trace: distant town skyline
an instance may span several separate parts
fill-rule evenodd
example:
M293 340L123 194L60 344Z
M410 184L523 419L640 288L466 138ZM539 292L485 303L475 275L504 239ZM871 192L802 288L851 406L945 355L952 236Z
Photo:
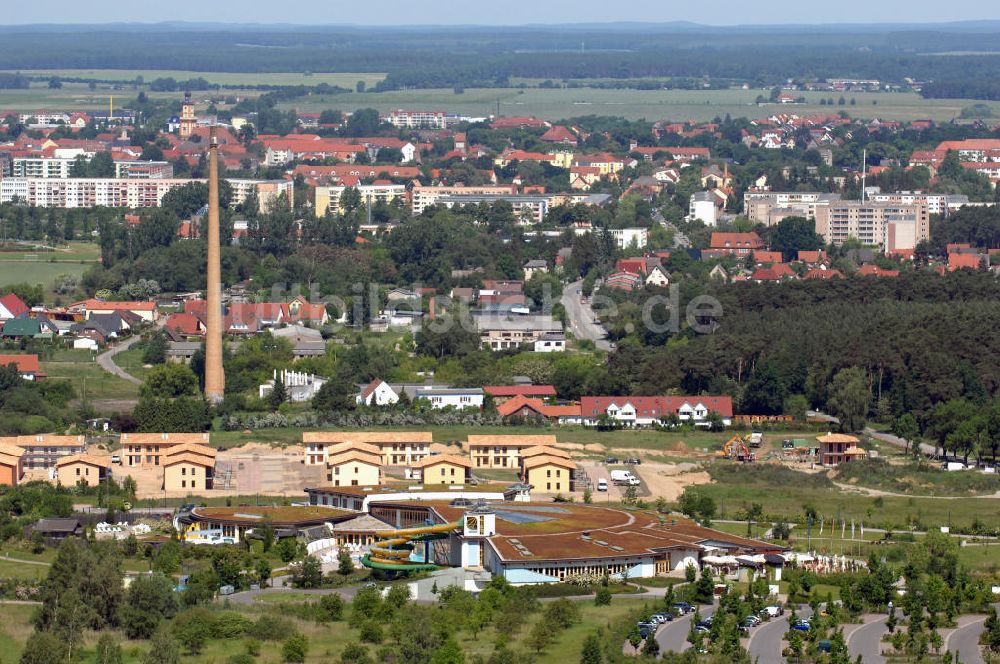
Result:
M170 3L134 3L129 5L103 0L81 3L68 0L51 0L34 5L20 3L10 9L0 23L8 25L41 23L52 24L150 23L183 20L192 22L316 24L329 25L501 25L687 21L709 25L769 24L886 23L922 23L1000 19L1000 11L987 9L981 0L953 0L947 3L916 3L899 0L885 0L875 3L859 0L844 0L835 6L836 11L818 12L815 4L779 0L764 7L734 0L688 5L651 0L635 0L625 6L608 3L589 2L575 3L568 9L566 3L549 0L509 0L497 4L472 3L456 0L444 0L416 9L414 5L396 0L384 0L370 5L312 0L302 0L290 11L278 11L274 3L261 0L207 3L194 0L176 0Z

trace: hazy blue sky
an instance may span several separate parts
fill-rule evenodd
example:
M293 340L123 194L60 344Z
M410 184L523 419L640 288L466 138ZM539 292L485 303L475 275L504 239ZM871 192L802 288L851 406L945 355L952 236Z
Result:
M502 0L488 3L481 0L440 0L422 3L387 0L364 2L336 0L301 0L287 4L273 0L144 0L128 3L117 0L46 0L42 2L12 2L1 21L8 23L76 23L192 21L317 24L407 25L422 24L470 24L581 23L615 21L689 21L719 25L744 24L811 23L930 22L1000 18L996 5L985 0L916 1L910 0L842 0L836 4L782 0L755 3L742 0L712 0L708 2L681 2L677 0L632 0L628 2L610 2L606 0Z

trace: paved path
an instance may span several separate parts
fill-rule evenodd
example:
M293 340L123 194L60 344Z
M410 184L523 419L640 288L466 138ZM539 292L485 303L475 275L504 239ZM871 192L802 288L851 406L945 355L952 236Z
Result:
M31 565L35 565L48 567L51 566L51 563L43 561L29 560L21 559L8 556L0 556L0 560Z
M611 345L606 338L606 331L594 322L595 316L589 304L581 303L581 294L582 280L570 284L564 289L561 301L566 311L567 319L567 329L578 339L586 339L594 342L597 349L603 351L611 351Z
M848 627L844 629L844 636L852 661L861 656L865 664L883 664L887 661L881 654L881 639L887 630L886 622L889 616L874 614L865 614L861 618L863 624Z
M864 434L870 437L901 448L906 448L907 444L905 440L889 433L885 433L876 431L870 427L866 427L863 431ZM936 456L937 450L933 445L925 443L919 443L919 447L920 451L927 456L932 457ZM912 444L910 448L912 453Z
M139 335L134 335L123 342L115 345L97 357L97 361L100 366L105 371L121 378L136 385L141 385L142 381L128 373L118 366L114 361L115 356L127 350L141 339Z
M784 664L785 659L781 654L786 644L784 638L789 629L790 610L786 607L785 615L770 620L750 630L749 636L741 640L750 655L751 660L760 664ZM799 605L796 610L797 618L802 619L807 618L813 613L808 605Z
M672 621L660 625L656 631L655 638L662 652L670 651L677 652L684 652L691 648L691 644L686 640L690 630L693 613L676 618ZM709 606L699 606L701 618L704 619L714 614L718 606L713 604Z
M653 210L652 216L653 220L660 224L665 228L674 232L673 241L674 248L690 248L690 241L688 237L680 231L671 223L664 218L660 209L657 208Z
M958 652L959 661L963 664L984 664L983 654L979 642L980 637L985 628L986 616L978 615L963 615L956 619L957 625L955 629L948 631L944 638L943 651Z

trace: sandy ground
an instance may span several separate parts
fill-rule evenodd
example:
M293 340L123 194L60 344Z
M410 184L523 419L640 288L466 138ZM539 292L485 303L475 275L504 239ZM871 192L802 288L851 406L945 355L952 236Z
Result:
M633 467L633 471L643 482L650 495L654 498L662 497L669 501L675 501L687 486L710 483L711 479L708 473L700 469L700 465L689 463L670 464L649 462Z

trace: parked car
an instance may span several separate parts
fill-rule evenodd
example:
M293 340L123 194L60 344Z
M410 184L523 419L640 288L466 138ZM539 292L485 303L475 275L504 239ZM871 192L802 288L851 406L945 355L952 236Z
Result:
M791 629L806 632L810 630L811 626L808 622L800 620L801 621L797 621L791 625Z
M656 619L660 624L671 621L673 620L673 616L669 613L658 613L652 615L651 619Z
M607 457L605 461L605 464L610 465L615 465L620 463L618 458L614 457Z
M762 623L762 619L755 615L751 614L746 617L744 621L752 626L756 626Z
M597 492L608 492L608 484L607 480L602 478L603 479L598 479L597 484Z
M642 462L640 458L634 457L623 460L623 463L628 464L637 465L641 465Z
M761 615L765 615L770 618L778 617L784 615L784 610L782 606L776 605L766 606L761 612Z
M677 602L672 605L671 608L677 611L681 615L694 612L695 607L689 603L685 602Z
M710 626L707 626L701 623L699 623L694 629L695 632L702 633L706 633L710 632Z
M824 639L818 642L817 647L818 652L827 653L831 652L832 648L832 641Z

